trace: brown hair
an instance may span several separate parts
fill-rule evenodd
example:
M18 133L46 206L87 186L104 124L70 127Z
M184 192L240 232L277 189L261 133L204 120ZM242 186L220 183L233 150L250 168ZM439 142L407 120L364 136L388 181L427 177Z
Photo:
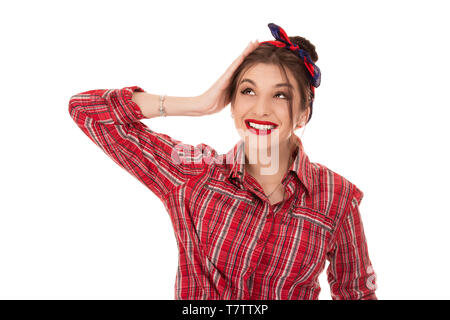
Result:
M229 101L234 104L237 92L237 86L245 72L251 67L259 63L270 64L277 65L282 73L286 82L290 84L285 68L288 68L292 73L300 89L300 111L305 111L309 108L312 95L309 83L308 72L302 60L295 53L288 49L283 47L277 47L268 43L263 43L249 54L235 71L227 92ZM296 44L302 49L308 52L311 59L314 63L319 59L314 45L308 40L300 36L288 37L292 43ZM289 99L289 107L291 126L293 123L293 94L290 88L288 88L291 99ZM312 107L311 105L309 116L307 121L308 123L312 115Z

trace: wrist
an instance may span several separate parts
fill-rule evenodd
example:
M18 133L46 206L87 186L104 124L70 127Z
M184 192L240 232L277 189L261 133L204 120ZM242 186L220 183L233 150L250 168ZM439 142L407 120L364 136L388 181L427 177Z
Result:
M199 116L198 108L199 96L189 97L184 97L166 96L164 100L163 106L166 114L166 116ZM159 103L158 106L159 109Z

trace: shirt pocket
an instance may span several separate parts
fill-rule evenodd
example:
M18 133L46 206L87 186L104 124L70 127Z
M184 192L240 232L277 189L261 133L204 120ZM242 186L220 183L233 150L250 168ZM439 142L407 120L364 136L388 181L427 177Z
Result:
M288 274L288 278L291 285L289 290L294 290L300 284L310 283L318 274L326 256L327 249L334 230L334 221L319 211L307 207L295 206L289 212L285 222L288 226L286 236L289 243L289 253L286 258Z
M294 206L294 208L288 212L293 217L300 220L305 220L312 224L316 226L324 229L331 234L334 228L334 221L330 218L321 212L317 210L306 207L298 206Z

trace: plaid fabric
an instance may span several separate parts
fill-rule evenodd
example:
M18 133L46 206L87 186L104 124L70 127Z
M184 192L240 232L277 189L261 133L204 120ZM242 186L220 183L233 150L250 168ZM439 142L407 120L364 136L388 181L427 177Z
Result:
M140 121L144 117L140 108L131 100L133 91L145 92L141 87L133 86L120 89L102 89L86 91L71 97L69 104L70 115L83 132L113 160L147 187L163 202L172 221L179 250L179 257L175 285L175 299L318 299L320 288L318 279L327 259L330 263L327 273L333 299L376 299L375 275L369 257L359 207L363 194L355 185L323 165L309 162L298 137L299 147L294 154L295 160L282 181L287 195L284 201L272 206L257 181L244 170L244 145L241 139L227 154L219 154L205 143L195 146L187 145L164 134L153 131Z

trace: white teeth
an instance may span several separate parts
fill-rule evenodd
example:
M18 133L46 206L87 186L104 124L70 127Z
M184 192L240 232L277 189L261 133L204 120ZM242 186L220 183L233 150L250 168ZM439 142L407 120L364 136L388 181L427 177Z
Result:
M275 128L275 126L273 125L263 125L257 124L250 122L248 122L250 126L256 129L262 130L266 130Z

